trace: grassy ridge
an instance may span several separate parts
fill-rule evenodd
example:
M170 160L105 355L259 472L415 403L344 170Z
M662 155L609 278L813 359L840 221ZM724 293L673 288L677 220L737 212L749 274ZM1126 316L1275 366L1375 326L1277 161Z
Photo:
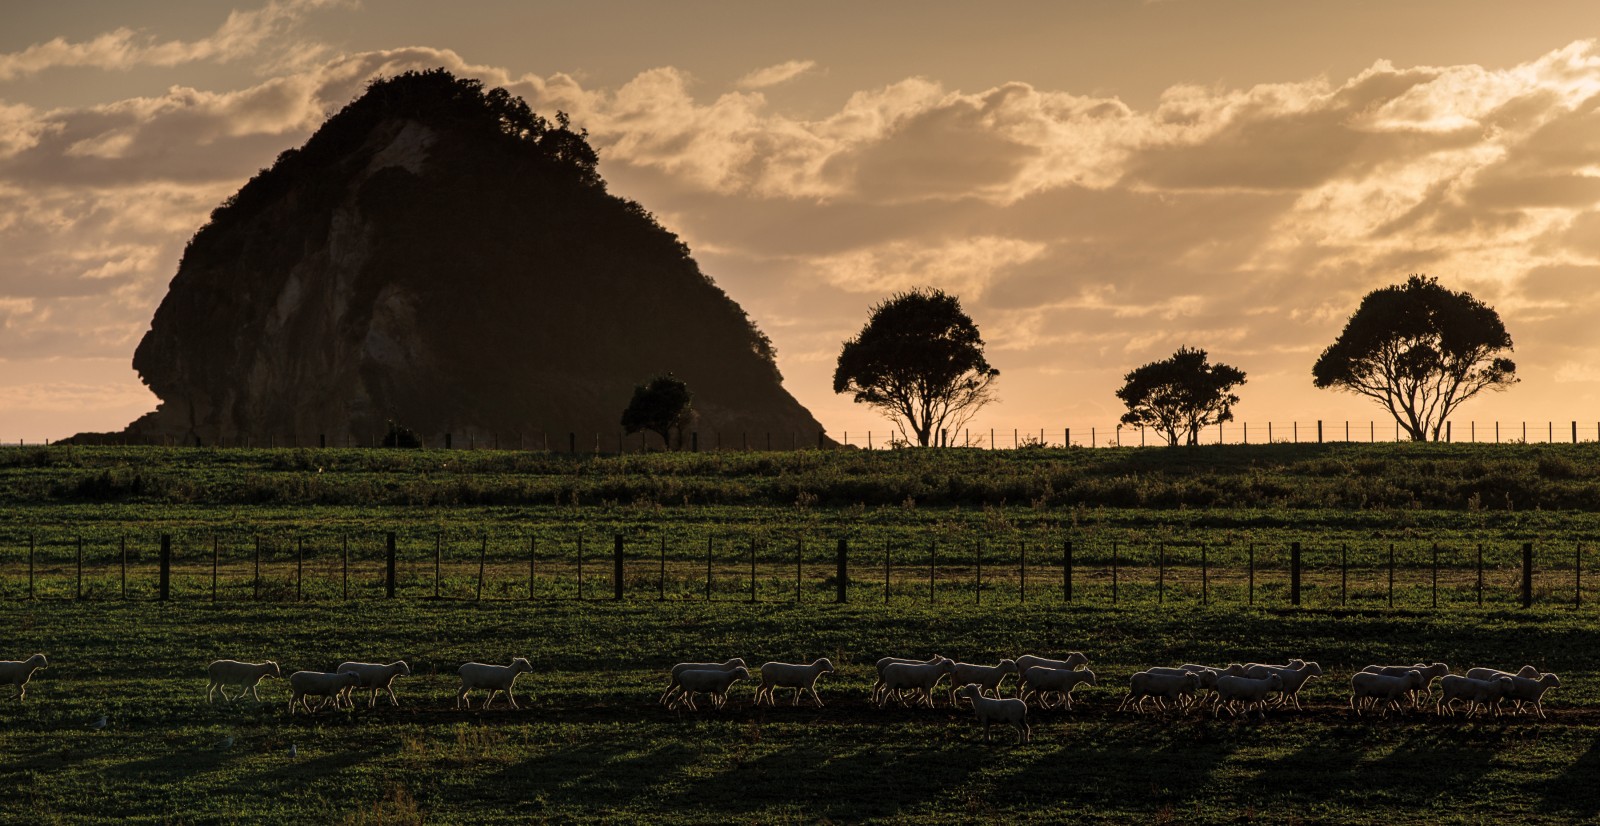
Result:
M1600 815L1600 790L1591 781L1600 733L1600 689L1592 656L1600 637L1589 617L1568 612L1365 613L1019 607L1006 613L970 608L657 604L524 606L410 602L302 606L55 604L0 609L9 648L49 651L55 664L36 679L28 704L0 703L0 778L14 793L0 797L0 821L53 822L119 816L134 822L216 822L245 817L270 822L521 822L530 819L688 822L730 816L764 821L1042 819L1220 822L1336 819L1346 823L1470 822L1491 811L1545 824ZM877 656L935 651L977 661L1071 648L1088 650L1102 684L1081 690L1079 711L1037 714L1034 746L985 745L966 713L871 709L864 700ZM1370 661L1406 661L1441 658L1455 666L1537 664L1564 678L1550 697L1551 721L1352 720L1339 707L1348 671ZM1152 663L1288 658L1316 658L1331 672L1308 687L1309 711L1275 715L1263 724L1146 718L1112 712L1129 672ZM265 683L267 703L208 709L201 700L204 662L220 655L278 659L287 668L326 668L343 659L407 657L417 675L398 684L403 707L287 718L283 683ZM841 672L823 685L827 709L749 709L750 687L736 688L733 709L683 716L654 706L665 666L678 659L736 655L752 660L833 657ZM467 659L503 660L530 656L539 672L520 683L523 711L453 711L454 666ZM105 733L83 727L101 713L112 719Z

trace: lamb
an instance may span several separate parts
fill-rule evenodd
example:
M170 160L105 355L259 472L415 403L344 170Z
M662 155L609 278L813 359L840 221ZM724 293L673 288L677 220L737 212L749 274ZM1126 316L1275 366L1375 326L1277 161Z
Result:
M955 662L941 656L937 662L927 663L891 663L884 667L882 677L883 689L878 702L879 708L885 707L891 695L904 704L900 691L915 690L920 700L930 708L934 707L932 691L945 676L954 674Z
M1513 677L1504 675L1488 680L1482 680L1456 675L1446 675L1440 679L1440 696L1435 708L1441 716L1447 713L1453 715L1455 701L1467 702L1469 718L1481 708L1487 710L1492 702L1494 714L1498 717L1500 713L1499 701L1513 690Z
M355 687L361 679L355 673L338 673L303 671L298 671L291 674L289 678L292 694L288 707L289 713L294 714L297 703L309 714L315 711L308 702L311 696L328 699L320 699L316 708L320 709L329 698L338 706L338 695L348 687Z
M1271 674L1277 674L1282 680L1282 686L1278 701L1279 705L1292 703L1297 710L1303 710L1298 699L1298 693L1308 680L1324 675L1319 663L1294 660L1299 665L1283 666L1258 665L1247 668L1246 676L1259 678Z
M271 661L255 664L231 660L218 660L211 663L207 668L209 681L207 691L207 702L214 702L215 694L219 692L225 701L240 699L247 693L260 702L257 686L261 680L268 676L282 678L281 671L277 663ZM237 685L243 687L237 696L230 697L225 690L226 685Z
M505 693L511 709L519 709L514 697L513 684L519 674L533 671L528 659L516 657L506 666L473 662L463 664L457 669L462 682L457 697L456 707L460 708L464 704L470 709L470 702L466 697L472 689L480 688L488 690L488 695L480 708L486 709L498 693Z
M1074 669L1080 666L1087 666L1088 658L1080 652L1068 652L1065 660L1054 660L1029 654L1019 656L1015 660L1019 675L1034 667L1045 667L1055 669Z
M998 697L1000 692L999 686L1008 674L1019 674L1018 667L1015 661L1010 659L1002 659L997 665L989 666L959 662L955 663L952 678L950 698L953 707L956 703L955 686L960 685L964 686L971 683L979 684L986 691Z
M714 708L720 709L726 704L726 694L733 683L751 677L748 669L741 666L731 670L709 669L693 669L684 671L679 674L679 680L682 690L673 707L685 704L691 711L698 711L693 696L698 693L706 693L711 697Z
M1246 665L1237 663L1232 663L1222 668L1217 668L1209 666L1194 664L1184 664L1178 667L1180 670L1196 672L1213 671L1220 676L1246 676Z
M1153 673L1147 671L1135 673L1130 680L1130 690L1118 707L1119 711L1137 698L1136 709L1143 711L1144 700L1152 698L1156 700L1156 705L1161 708L1165 707L1164 700L1170 700L1177 704L1184 697L1191 696L1199 689L1200 679L1197 674L1187 673L1180 675Z
M392 684L398 675L411 676L411 670L405 661L396 661L388 664L349 662L342 663L336 668L336 672L346 672L358 674L360 681L357 687L371 690L369 708L374 708L379 691L386 691L393 705L398 706L397 699L392 689ZM345 701L350 702L349 691L342 695Z
M759 670L762 682L756 693L756 704L760 705L764 696L769 704L775 705L775 690L780 687L793 688L795 692L792 705L797 705L803 691L808 691L819 708L823 705L815 689L815 684L822 674L835 672L830 659L823 657L809 664L793 664L774 662L764 663Z
M730 671L734 669L747 667L745 661L741 658L736 657L721 663L692 663L688 662L675 664L671 670L669 685L658 700L659 704L671 706L669 702L675 693L681 690L679 679L681 672L691 670L717 670Z
M48 667L47 658L42 654L34 654L26 660L20 661L0 661L0 682L8 683L14 685L17 690L16 699L20 702L25 700L27 684L37 670Z
M1352 677L1350 706L1357 716L1361 715L1361 710L1369 704L1374 705L1383 704L1385 717L1391 708L1399 709L1399 701L1425 685L1426 681L1421 671L1411 668L1402 675L1385 674L1368 671L1359 672Z
M1534 666L1526 665L1516 672L1509 672L1483 667L1472 668L1467 671L1465 676L1475 679L1492 679L1498 676L1513 676L1534 679L1538 679L1540 674Z
M1018 698L1026 701L1030 695L1037 694L1041 708L1051 708L1050 695L1059 695L1061 699L1054 705L1064 704L1069 711L1072 707L1071 690L1079 684L1097 685L1095 673L1088 669L1053 668L1042 666L1034 666L1024 671L1019 686Z
M893 664L934 664L946 659L936 654L926 660L917 660L893 657L884 657L879 659L875 665L878 675L870 694L871 702L878 703L884 691L883 673L886 667Z
M1031 742L1031 728L1026 719L1027 707L1024 701L1014 698L997 699L984 696L982 686L977 683L969 683L959 690L958 696L968 699L972 704L976 717L984 726L985 743L990 742L991 727L995 722L1005 723L1018 729L1017 745Z
M1264 714L1264 710L1267 694L1273 691L1281 691L1285 680L1277 673L1270 673L1263 677L1222 676L1217 680L1215 689L1218 701L1213 713L1214 719L1226 707L1233 716L1237 716L1239 705L1247 712L1253 707Z
M1507 695L1515 701L1519 710L1526 704L1530 705L1539 718L1547 719L1542 708L1542 696L1550 688L1561 686L1557 675L1553 673L1544 673L1536 678L1524 676L1520 673L1513 675L1506 675L1506 678L1511 680L1511 687Z
M1391 676L1403 676L1407 671L1415 670L1422 674L1423 679L1421 685L1409 694L1413 707L1419 707L1421 696L1429 693L1433 681L1450 673L1448 665L1441 663L1426 664L1422 663L1418 663L1408 666L1390 666L1370 665L1364 668L1364 672L1384 674Z

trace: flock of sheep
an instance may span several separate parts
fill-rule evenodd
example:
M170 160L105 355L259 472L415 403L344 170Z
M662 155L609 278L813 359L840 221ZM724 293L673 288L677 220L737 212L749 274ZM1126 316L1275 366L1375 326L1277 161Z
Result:
M1061 661L1027 654L992 665L959 662L937 655L925 660L885 657L876 662L877 676L869 700L881 710L891 703L932 708L941 685L951 708L967 700L984 729L986 742L994 723L1015 727L1019 744L1030 741L1029 702L1040 708L1072 707L1072 690L1079 685L1098 685L1084 654L1072 651ZM1454 716L1462 705L1468 717L1480 713L1501 715L1504 703L1544 719L1543 694L1560 683L1558 676L1526 665L1516 672L1474 667L1462 675L1451 674L1446 663L1368 666L1352 676L1349 709L1355 714L1421 709L1430 698L1436 715ZM1146 702L1160 712L1210 708L1211 716L1253 714L1263 718L1270 708L1301 707L1299 693L1307 682L1324 674L1318 663L1293 658L1283 665L1250 663L1213 667L1192 664L1153 668L1133 674L1118 710L1146 711ZM331 703L336 708L354 708L353 694L358 690L369 692L369 709L384 692L395 706L394 679L412 674L407 662L388 663L344 662L330 672L296 671L289 675L289 713L312 713ZM671 709L700 710L695 698L703 695L714 709L724 708L732 685L753 677L742 657L718 663L694 662L675 664L658 702ZM754 705L775 704L779 689L792 689L794 706L806 695L820 708L823 704L816 687L819 678L836 670L828 658L808 663L767 662L760 667ZM457 669L460 680L455 707L470 707L469 693L486 690L484 709L502 692L510 708L518 708L512 689L517 676L533 670L527 658L516 657L507 665L468 662ZM208 665L207 702L240 700L247 694L259 702L258 685L267 676L283 678L278 664L217 660ZM34 673L49 665L44 654L36 654L23 661L0 661L0 683L13 685L20 702ZM1003 684L1013 674L1017 682L1015 696L1005 698Z

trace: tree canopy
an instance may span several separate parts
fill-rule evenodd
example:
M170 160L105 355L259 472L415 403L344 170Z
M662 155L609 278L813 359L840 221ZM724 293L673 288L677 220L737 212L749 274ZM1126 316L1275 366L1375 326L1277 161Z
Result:
M1414 441L1437 440L1444 423L1461 404L1485 390L1502 390L1517 382L1515 363L1501 354L1513 350L1512 340L1496 311L1465 292L1456 292L1440 285L1435 278L1412 274L1404 284L1382 288L1367 294L1335 342L1325 350L1312 368L1315 387L1341 389L1371 398L1387 410Z
M631 401L622 415L621 426L630 434L645 430L659 434L669 450L673 446L672 431L677 430L677 446L681 447L683 429L692 418L692 393L684 381L669 373L652 378L645 384L636 386Z
M1177 445L1181 438L1186 445L1195 445L1203 428L1233 419L1232 406L1238 403L1239 397L1229 391L1246 382L1245 373L1224 363L1210 364L1206 350L1181 347L1174 355L1166 359L1146 364L1124 375L1125 385L1115 393L1129 408L1121 418L1123 424L1154 429L1165 437L1169 445Z
M982 339L974 322L963 310L958 299L939 290L918 288L893 295L873 308L868 322L857 336L844 342L834 377L834 393L852 393L855 401L879 409L893 421L906 441L927 447L935 438L966 423L978 410L994 399L991 387L1000 373L985 360Z

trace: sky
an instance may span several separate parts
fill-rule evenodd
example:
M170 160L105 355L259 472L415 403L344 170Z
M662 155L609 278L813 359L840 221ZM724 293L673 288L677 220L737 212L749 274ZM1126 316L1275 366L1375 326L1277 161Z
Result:
M1456 425L1532 421L1530 440L1575 419L1594 439L1600 420L1600 22L1590 0L1538 3L1439 1L1059 0L1052 2L582 3L305 0L152 2L0 0L0 363L0 441L34 441L121 427L157 404L130 365L189 239L214 207L381 75L437 66L508 89L545 115L561 109L590 133L611 191L639 201L688 244L699 263L773 339L786 387L836 435L889 430L885 420L830 390L838 349L887 295L919 285L956 293L986 339L999 399L975 419L974 431L1108 433L1122 411L1114 394L1127 371L1188 345L1247 372L1236 417L1260 435L1266 424L1365 428L1385 414L1367 399L1311 387L1311 366L1368 292L1424 272L1497 308L1513 338L1520 384L1467 403Z

